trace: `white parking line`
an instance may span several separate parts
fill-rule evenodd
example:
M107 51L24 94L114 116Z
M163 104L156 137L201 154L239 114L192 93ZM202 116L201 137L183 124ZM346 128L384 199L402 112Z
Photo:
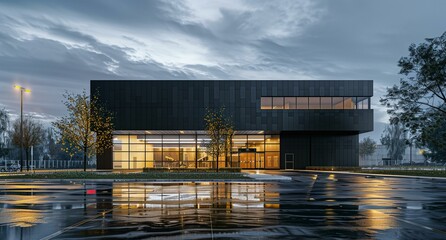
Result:
M94 220L109 213L117 208L117 207L110 209L88 219L83 220L74 224L64 228L56 232L45 237L41 238L41 240L47 240L52 239L64 233L80 226L86 223Z
M446 232L442 230L437 229L420 224L416 223L415 222L400 218L396 217L382 211L377 210L375 209L370 210L372 211L376 211L380 213L384 214L398 221L399 221L421 228L434 232L446 235Z

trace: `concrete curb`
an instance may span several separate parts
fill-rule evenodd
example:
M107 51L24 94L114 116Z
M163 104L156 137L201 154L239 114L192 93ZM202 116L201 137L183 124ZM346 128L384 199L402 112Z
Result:
M242 183L258 183L265 182L278 181L275 179L259 179L252 178L248 179L207 179L209 180L203 179L0 179L0 183L3 182L12 182L16 181L25 182L36 182L40 181L49 182L136 182L159 183L183 183L188 182L186 183L215 182L219 182Z
M446 180L446 177L437 177L421 176L401 175L378 174L372 173L358 173L354 172L338 171L329 171L309 170L287 170L283 172L297 172L316 173L323 173L340 174L355 175L374 176L386 177L399 178L405 178L424 179L425 179Z
M251 173L247 176L256 180L263 181L292 181L292 178L287 176L278 175L264 174L265 173L259 174L251 174Z

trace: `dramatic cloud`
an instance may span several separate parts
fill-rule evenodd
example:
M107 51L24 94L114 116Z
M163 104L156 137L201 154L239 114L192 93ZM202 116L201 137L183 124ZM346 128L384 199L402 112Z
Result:
M89 88L89 79L337 79L375 79L375 96L372 102L375 113L376 131L371 135L377 139L388 116L378 101L387 87L397 82L399 78L396 64L399 58L406 55L408 44L422 42L425 37L438 36L445 31L443 10L446 6L446 2L439 0L427 1L354 1L340 0L336 1L288 0L275 1L261 0L238 0L136 1L132 2L112 0L92 1L64 1L60 0L34 1L7 0L0 2L0 107L5 107L16 117L19 104L19 94L12 89L12 84L21 84L32 89L32 94L25 96L25 112L33 114L47 122L63 114L62 95L64 91L78 92Z

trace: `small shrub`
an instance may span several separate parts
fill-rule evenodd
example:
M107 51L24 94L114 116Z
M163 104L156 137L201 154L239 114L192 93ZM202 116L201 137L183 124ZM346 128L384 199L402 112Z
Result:
M240 168L220 168L219 170L222 172L239 172L237 173L241 172L242 169Z

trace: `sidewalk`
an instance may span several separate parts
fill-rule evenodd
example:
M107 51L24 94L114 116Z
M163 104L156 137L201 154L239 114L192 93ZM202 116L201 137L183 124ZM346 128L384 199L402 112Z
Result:
M280 175L275 175L260 173L252 173L250 172L245 175L246 176L247 176L258 181L291 181L292 179L291 177Z
M342 171L329 171L311 170L287 170L285 171L294 172L300 172L315 173L319 173L338 174L344 174L355 175L372 176L387 177L402 178L406 178L425 179L446 180L446 177L436 177L422 176L402 175L381 174L369 173L361 173Z

